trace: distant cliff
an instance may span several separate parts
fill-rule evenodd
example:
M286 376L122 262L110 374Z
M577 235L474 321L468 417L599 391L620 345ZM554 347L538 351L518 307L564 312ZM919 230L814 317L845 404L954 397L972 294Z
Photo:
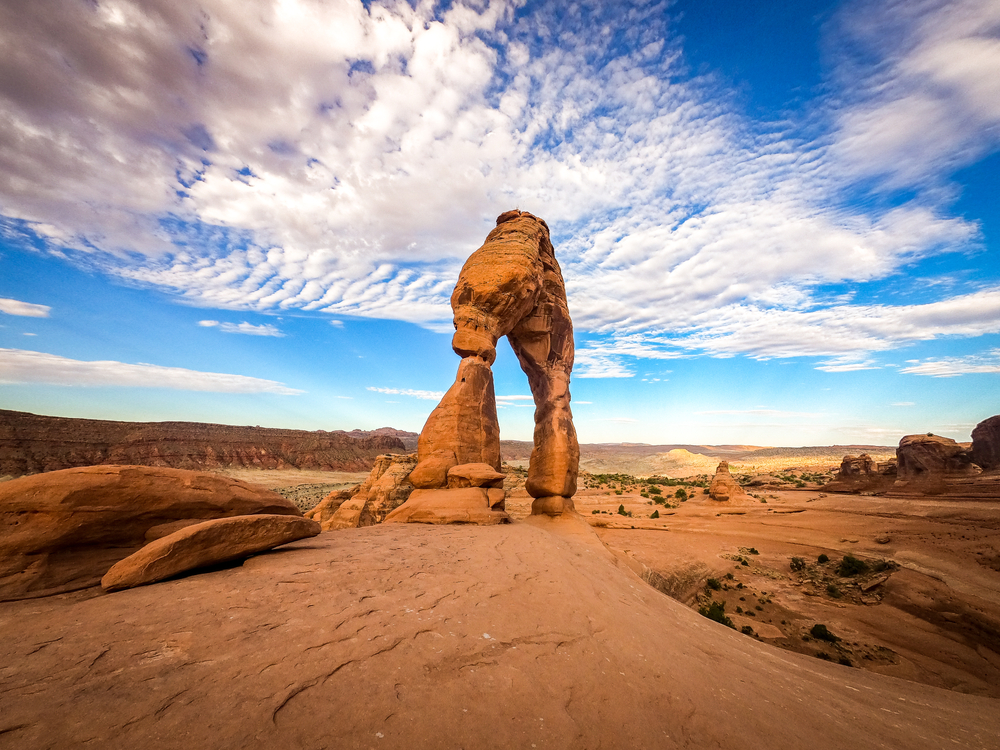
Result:
M371 468L377 455L389 452L406 452L406 447L401 438L410 434L384 428L372 432L308 431L184 422L139 423L41 416L17 411L0 410L0 475L16 476L81 466L105 464L129 464L190 469L233 467L272 469L292 468L344 471L365 471Z

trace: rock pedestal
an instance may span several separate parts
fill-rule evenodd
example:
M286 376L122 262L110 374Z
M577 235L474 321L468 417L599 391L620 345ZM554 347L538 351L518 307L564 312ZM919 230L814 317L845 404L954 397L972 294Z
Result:
M749 496L730 474L728 461L722 461L718 466L714 477L709 487L709 494L712 499L718 501L730 501L748 499Z
M451 522L493 523L503 508L476 493L458 492L471 489L500 490L471 480L464 487L453 484L454 468L482 464L500 474L499 431L491 366L495 360L497 340L506 335L527 377L536 407L533 449L525 488L533 498L532 514L555 515L572 510L579 465L579 448L570 410L569 382L574 358L573 332L561 273L544 220L517 210L502 214L483 245L465 262L451 299L454 316L453 350L462 358L455 382L425 423L418 442L418 462L409 479L418 492L390 518L394 521L428 522L439 506L438 518L455 518L456 503L478 521L432 521L444 523Z

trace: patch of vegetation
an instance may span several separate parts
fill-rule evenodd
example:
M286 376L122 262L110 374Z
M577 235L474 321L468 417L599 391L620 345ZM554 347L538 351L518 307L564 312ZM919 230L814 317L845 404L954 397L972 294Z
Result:
M654 510L650 517L652 519L657 519L660 517L659 512L658 510Z
M720 581L713 577L707 579L706 584L707 589L714 590L721 590L722 586Z
M827 585L826 590L828 595L833 598L841 598L842 594L839 588L835 584L831 583Z
M736 629L731 619L725 614L725 603L720 601L712 601L707 604L699 608L699 614L734 629Z
M818 623L813 625L810 631L810 635L818 640L821 640L833 643L839 642L840 638L831 632L829 630L825 624Z
M863 574L869 571L869 565L860 559L848 554L843 558L836 571L839 576L844 577L851 577Z
M626 512L623 504L620 504L618 510L617 509L617 514L622 516L626 516Z
M682 501L686 501L688 497L686 490L682 487L675 492L674 497Z
M741 629L740 633L751 636L755 635L753 628L749 625L744 625Z
M838 661L838 663L844 666L852 667L853 665L850 659L845 655L841 655Z
M824 652L818 652L814 655L818 658L828 661L832 661L832 657L828 654Z
M792 557L790 561L790 569L794 572L801 572L805 570L806 566L805 560L800 557Z
M818 556L817 561L818 563L823 564L829 561L829 556L824 553Z
M659 486L655 485L650 485L647 490L649 494L654 495L659 495L663 493Z

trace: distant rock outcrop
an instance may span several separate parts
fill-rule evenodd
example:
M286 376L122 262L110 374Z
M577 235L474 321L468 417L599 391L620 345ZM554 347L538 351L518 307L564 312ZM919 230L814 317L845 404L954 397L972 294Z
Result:
M972 430L972 460L984 470L990 470L1000 469L1000 414L982 421Z
M958 443L952 439L928 433L904 436L897 447L897 478L892 488L893 492L928 494L941 494L948 490L948 478L971 477L981 473L981 468L972 461L972 443Z
M188 469L239 467L270 469L298 468L337 471L362 471L370 469L376 456L382 453L407 450L395 430L383 428L372 434L292 430L182 422L139 423L53 417L0 409L0 475L17 476L90 465L141 465Z
M721 461L718 466L709 487L709 495L713 500L720 501L730 501L748 499L749 496L730 474L728 461Z
M191 525L150 543L131 555L116 563L100 581L106 591L116 591L153 583L205 567L236 561L281 545L317 535L321 530L318 523L306 518L287 515L249 515L209 520Z
M111 566L152 540L172 533L179 528L212 518L259 514L302 515L291 502L270 490L215 474L165 468L134 466L97 466L58 471L0 482L0 600L28 598L83 588L98 583Z
M892 485L896 476L896 459L891 460L882 465L878 464L866 452L858 456L850 455L844 456L838 473L832 481L824 485L823 489L832 492L858 493L862 492L871 493L884 491Z
M535 426L526 489L533 498L532 514L557 516L574 509L572 498L578 486L579 448L570 408L569 382L574 360L573 330L567 304L565 286L545 221L528 213L515 210L501 214L485 242L464 264L451 299L456 330L451 347L462 358L455 381L429 417L418 439L418 463L411 480L417 489L409 504L420 502L420 515L402 509L393 514L392 519L430 522L436 502L442 510L438 522L492 523L507 518L501 506L487 498L486 488L464 482L455 486L451 478L456 466L485 465L499 475L501 466L500 439L492 370L498 339L506 336L526 374L535 404Z
M390 513L407 500L414 489L408 478L417 463L416 455L403 455L388 454L378 456L369 477L356 488L332 493L306 515L320 523L323 530L364 527L382 523Z

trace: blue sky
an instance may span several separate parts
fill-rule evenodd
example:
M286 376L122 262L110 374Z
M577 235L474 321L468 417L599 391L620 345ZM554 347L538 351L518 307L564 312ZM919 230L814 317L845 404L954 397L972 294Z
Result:
M602 2L326 2L205 0L41 0L0 7L0 407L54 415L149 421L185 420L329 430L390 426L417 431L455 374L448 299L462 261L480 245L500 212L516 206L547 219L566 281L578 352L572 387L575 422L583 442L736 443L766 445L895 444L903 434L931 431L966 441L975 423L1000 411L1000 8L995 0ZM508 347L502 344L495 370L503 437L531 439L532 411L526 381Z

